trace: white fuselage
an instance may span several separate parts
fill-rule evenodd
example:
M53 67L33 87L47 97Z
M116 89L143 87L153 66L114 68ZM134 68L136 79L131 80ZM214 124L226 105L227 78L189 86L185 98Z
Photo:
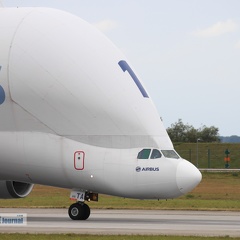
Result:
M0 9L0 67L0 114L1 118L0 129L0 180L7 180L48 185L140 199L163 199L177 197L193 189L201 180L201 174L192 164L176 155L168 156L163 151L174 151L173 146L150 98L122 53L96 29L76 16L57 10L41 8ZM141 149L150 149L150 155L144 158L138 157ZM150 159L154 149L159 151L159 157Z

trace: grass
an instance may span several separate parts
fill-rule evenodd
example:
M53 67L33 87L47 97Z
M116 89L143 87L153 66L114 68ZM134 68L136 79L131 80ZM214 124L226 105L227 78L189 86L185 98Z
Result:
M225 237L210 237L178 236L153 236L131 235L124 235L114 236L110 235L106 236L98 235L87 235L65 234L53 234L49 235L43 234L0 234L0 236L1 240L10 240L14 239L23 240L43 240L47 239L52 240L61 240L65 239L72 240L83 240L81 239L88 240L205 240L210 239L208 240L223 239L229 239L240 240L240 238L231 238L227 236Z
M152 209L167 210L171 209L182 210L229 210L240 211L240 174L232 173L203 173L203 180L193 191L177 199L169 200L143 200L125 199L123 198L104 195L99 195L99 202L90 202L89 204L92 209L96 208L101 209ZM36 185L30 195L23 199L0 200L0 206L5 208L9 207L38 208L44 207L45 208L68 208L73 202L69 200L70 190Z
M230 167L233 168L240 168L240 144L238 143L204 143L198 142L198 147L196 143L175 143L174 146L177 152L184 158L196 165L198 163L199 168L225 168L225 161L224 163L225 151L227 149L229 149L230 153ZM198 152L198 158L197 156L197 151Z

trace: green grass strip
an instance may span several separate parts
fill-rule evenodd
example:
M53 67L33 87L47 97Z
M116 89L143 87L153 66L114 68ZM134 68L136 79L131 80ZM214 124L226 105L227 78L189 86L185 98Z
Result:
M118 236L109 235L105 236L101 235L88 235L66 234L34 234L0 234L0 239L3 240L10 240L14 239L23 240L46 240L44 239L53 240L85 240L203 240L210 239L208 240L223 239L229 239L240 240L240 238L230 238L229 236L221 237L213 237L181 236L163 236L159 235L157 236L135 235L116 235Z

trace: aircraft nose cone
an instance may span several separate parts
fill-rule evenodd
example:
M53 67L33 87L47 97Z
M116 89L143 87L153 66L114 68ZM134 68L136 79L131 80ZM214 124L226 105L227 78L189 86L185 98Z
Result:
M177 168L176 180L177 184L178 187L181 193L185 194L193 189L199 184L202 179L202 175L198 169L192 164L189 162L185 160L184 160L180 162Z

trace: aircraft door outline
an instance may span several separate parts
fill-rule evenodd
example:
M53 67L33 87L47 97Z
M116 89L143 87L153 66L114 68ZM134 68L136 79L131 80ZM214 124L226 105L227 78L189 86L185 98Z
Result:
M85 152L83 151L76 151L74 154L74 166L75 170L84 170L84 164L85 156Z

